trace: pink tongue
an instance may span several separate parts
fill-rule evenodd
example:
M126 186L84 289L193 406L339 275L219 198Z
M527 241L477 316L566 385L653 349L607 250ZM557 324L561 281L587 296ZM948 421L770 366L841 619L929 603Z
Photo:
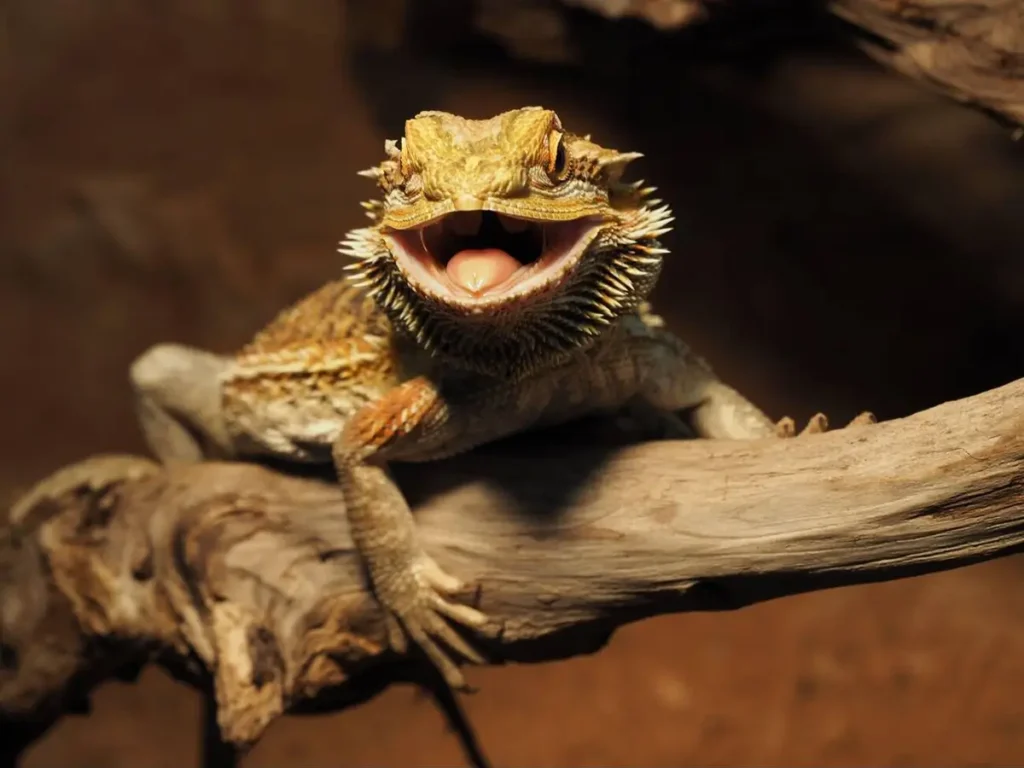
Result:
M469 249L458 252L451 258L446 267L447 275L453 282L471 292L478 295L497 285L502 283L510 277L522 266L520 262L503 250L492 248L485 249Z

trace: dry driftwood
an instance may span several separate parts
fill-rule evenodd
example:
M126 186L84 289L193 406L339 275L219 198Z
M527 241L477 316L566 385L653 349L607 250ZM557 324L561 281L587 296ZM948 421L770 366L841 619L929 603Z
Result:
M1024 378L1005 387L899 420L789 440L660 442L608 449L591 444L566 445L574 431L517 438L441 464L406 467L399 477L414 502L427 548L445 567L479 583L478 602L505 627L502 638L484 647L493 660L534 661L590 652L601 646L616 626L661 612L731 608L799 592L947 568L1014 551L1024 543ZM144 458L96 457L54 474L13 505L0 544L0 715L34 717L55 710L73 687L86 685L129 659L158 658L180 674L212 674L224 736L239 745L252 744L280 712L325 701L331 707L392 680L401 664L379 664L357 676L368 663L387 659L380 617L353 552L338 491L330 482L243 464L206 464L162 469Z

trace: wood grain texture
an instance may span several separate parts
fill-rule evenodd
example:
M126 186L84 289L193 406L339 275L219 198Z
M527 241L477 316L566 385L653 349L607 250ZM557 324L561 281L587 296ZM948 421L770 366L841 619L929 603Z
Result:
M480 605L504 625L503 637L485 648L493 662L545 660L595 651L622 624L662 612L728 609L800 592L950 568L1011 552L1024 545L1024 379L1001 388L898 420L788 440L666 442L604 447L574 429L516 438L446 462L403 467L399 479L411 497L429 553L453 573L478 580ZM287 709L338 706L370 695L409 668L388 658L381 620L349 541L340 493L332 483L252 465L212 463L164 468L138 457L96 457L54 474L13 505L0 544L0 713L6 718L52 716L70 692L87 688L114 667L155 657L187 679L201 683L209 673L219 702L219 721L227 740L251 745L275 717Z

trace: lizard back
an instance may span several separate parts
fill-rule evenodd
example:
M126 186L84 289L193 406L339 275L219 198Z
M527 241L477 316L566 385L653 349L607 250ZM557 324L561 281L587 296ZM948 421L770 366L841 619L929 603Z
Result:
M231 430L246 452L282 454L297 460L317 461L326 459L328 447L343 427L345 419L401 381L404 375L392 327L385 316L361 290L339 280L325 285L282 312L236 353L232 365L221 381L223 405Z

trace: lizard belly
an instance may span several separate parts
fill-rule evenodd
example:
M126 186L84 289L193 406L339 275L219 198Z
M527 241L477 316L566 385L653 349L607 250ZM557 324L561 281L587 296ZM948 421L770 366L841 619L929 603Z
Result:
M612 412L626 404L639 392L645 371L621 336L615 335L609 339L578 355L548 374L550 394L546 399L537 421L537 426L553 426L599 412Z
M414 442L391 454L394 459L407 462L431 461L451 456L520 433L567 423L591 414L614 411L628 403L639 392L643 373L625 344L605 343L601 348L574 355L563 363L520 380L504 382L473 377L442 382L441 390L448 412L445 422L416 436Z
M275 381L272 388L265 382L248 381L244 387L238 387L234 381L225 386L223 401L227 427L240 456L271 456L308 463L326 463L331 461L331 447L350 418L363 406L383 394L387 387L359 387L351 385L335 388L303 378L298 378L293 382Z

